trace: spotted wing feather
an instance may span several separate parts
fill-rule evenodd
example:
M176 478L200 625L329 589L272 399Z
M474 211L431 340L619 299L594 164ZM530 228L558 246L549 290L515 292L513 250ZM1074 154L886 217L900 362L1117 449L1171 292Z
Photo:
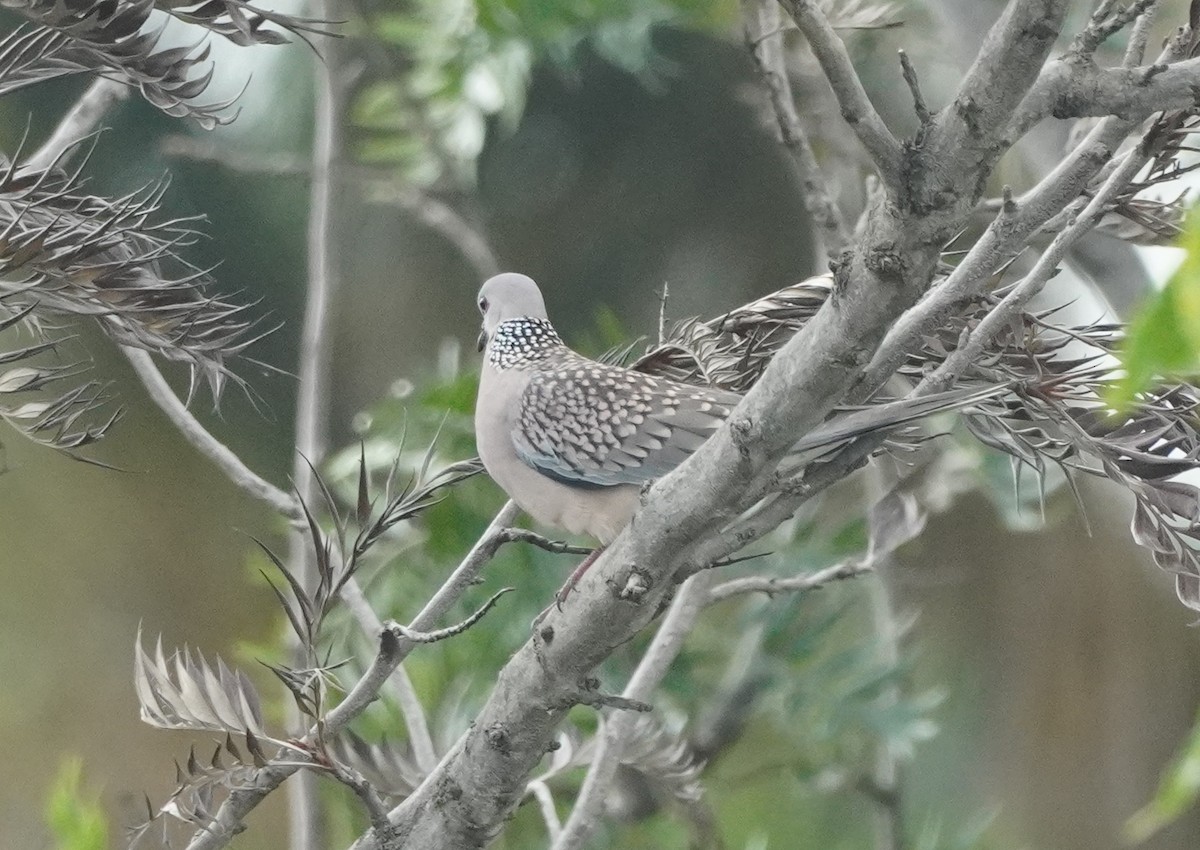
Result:
M741 397L731 392L683 384L592 361L564 350L563 356L535 371L521 397L514 441L519 458L552 479L578 487L600 487L642 483L662 476L683 462L718 428Z

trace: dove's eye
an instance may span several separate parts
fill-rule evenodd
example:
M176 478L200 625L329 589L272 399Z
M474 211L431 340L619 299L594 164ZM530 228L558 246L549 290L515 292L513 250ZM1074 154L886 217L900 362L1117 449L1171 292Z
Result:
M488 302L486 298L480 298L478 304L479 309L482 314L486 314L488 306Z

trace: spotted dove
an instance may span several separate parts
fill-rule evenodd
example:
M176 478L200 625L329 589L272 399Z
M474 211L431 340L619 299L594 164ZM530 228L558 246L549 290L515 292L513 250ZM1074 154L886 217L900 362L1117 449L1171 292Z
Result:
M713 434L742 398L730 391L681 383L589 359L567 348L549 321L541 293L532 278L508 272L488 279L480 289L478 306L483 316L479 350L486 348L475 414L477 451L491 477L525 511L539 523L594 537L605 547L618 535L637 509L641 485L676 468ZM937 411L964 406L995 392L949 392L916 400L876 405L854 412L836 414L797 443L795 451L802 452L832 446L872 430L892 428Z

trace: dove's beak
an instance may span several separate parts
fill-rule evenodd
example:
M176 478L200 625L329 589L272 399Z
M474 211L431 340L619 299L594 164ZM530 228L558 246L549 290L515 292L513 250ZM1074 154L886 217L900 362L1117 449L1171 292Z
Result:
M482 352L487 344L488 340L487 334L485 330L481 330L477 340L477 350Z

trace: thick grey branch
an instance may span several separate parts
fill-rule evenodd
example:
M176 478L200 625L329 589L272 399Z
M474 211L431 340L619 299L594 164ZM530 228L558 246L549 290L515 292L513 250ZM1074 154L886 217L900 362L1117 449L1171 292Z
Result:
M1068 57L1050 62L1023 104L1014 124L1016 133L1045 117L1072 118L1114 115L1130 121L1140 121L1157 112L1187 109L1200 103L1200 58L1192 58L1170 64L1163 63L1131 68L1102 68L1091 62Z
M946 156L970 148L991 160L1004 152L993 143L1000 131L1009 124L1012 115L1035 82L1060 31L1071 0L1011 0L989 33L950 106L941 112L938 118L937 146Z

